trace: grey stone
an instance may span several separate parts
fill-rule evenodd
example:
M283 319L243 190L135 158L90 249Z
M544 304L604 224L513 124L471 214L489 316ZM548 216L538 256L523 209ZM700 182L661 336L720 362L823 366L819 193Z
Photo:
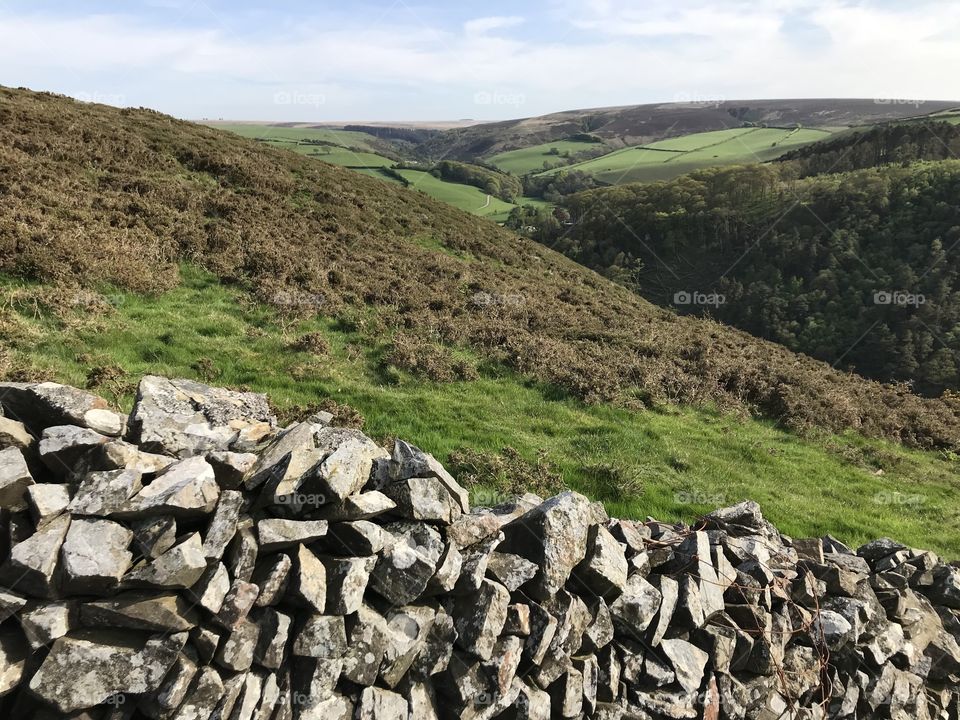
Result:
M357 720L408 720L408 705L406 700L402 695L375 687L368 687L363 690L357 710Z
M15 512L27 509L27 490L34 485L34 481L21 450L17 447L8 447L0 451L0 507Z
M259 552L257 541L253 529L253 521L247 517L243 517L238 523L237 530L232 541L228 546L226 563L232 578L249 581L254 573Z
M343 555L362 556L376 555L382 550L389 537L379 526L372 522L365 520L348 522L337 522L330 525L328 531L327 542L332 552Z
M823 609L815 619L812 629L814 639L823 643L832 650L837 650L851 640L851 625L843 616L836 612Z
M101 431L95 426L114 425L115 420L107 422L105 413L113 415L106 400L88 392L53 382L37 383L0 383L0 403L10 414L23 422L38 436L47 427L62 425L74 425Z
M138 708L146 715L157 720L172 715L182 703L198 670L196 663L188 657L181 653L159 687L156 692L141 699Z
M510 603L510 593L501 585L489 580L484 580L475 596L465 596L457 599L454 611L455 626L458 634L457 645L467 651L484 660L490 660L496 641L502 631L506 620L507 608Z
M290 572L293 564L289 555L280 553L258 563L252 577L252 582L260 588L260 593L255 604L258 608L276 605L287 590Z
M394 481L399 481L412 478L424 478L433 477L439 480L445 486L451 497L455 499L462 513L470 513L469 494L442 466L433 456L401 440L397 440L392 454L390 468L391 476Z
M46 483L30 485L27 489L27 499L34 522L39 526L65 511L71 502L69 487L65 485Z
M64 589L73 593L108 594L114 590L132 563L133 555L128 549L134 534L123 526L110 520L77 518L73 520L61 549L61 558L64 574Z
M0 623L6 620L13 615L18 614L26 605L28 601L24 598L0 588Z
M324 566L317 556L304 546L299 546L293 557L293 568L290 574L289 592L301 604L318 613L323 613L326 608L326 571Z
M347 638L344 620L341 616L322 615L316 614L308 616L296 630L292 647L292 652L295 656L328 659L342 658L347 651Z
M229 630L235 629L244 622L253 606L259 593L259 588L254 584L240 580L234 580L224 599L220 609L213 619L221 626Z
M145 376L140 383L129 423L130 439L145 450L182 458L209 452L231 450L244 431L247 441L267 437L274 431L275 423L265 396L210 387L188 380L171 380L155 376Z
M255 489L266 483L277 484L286 476L291 453L298 452L308 452L315 449L314 437L315 427L309 423L299 423L277 435L259 455L258 459L244 479L244 487L248 490Z
M209 561L218 561L222 558L224 551L236 532L240 512L243 501L243 497L241 493L234 490L225 490L221 492L213 515L210 520L204 537L203 550L205 558Z
M310 544L325 536L328 530L328 523L323 520L314 520L302 521L273 518L259 521L256 526L260 552L271 552L292 547L301 544Z
M259 639L254 652L254 659L260 665L271 670L278 670L283 662L290 630L291 617L272 608L268 608L261 613L258 622L260 630Z
M40 458L49 470L58 477L69 477L77 464L86 454L109 442L109 438L95 431L70 425L45 428L38 447Z
M586 557L575 569L574 577L588 593L612 601L623 592L627 582L628 566L624 548L605 528L599 525L595 525L590 528L587 543Z
M191 587L200 579L207 567L206 560L203 556L202 543L199 533L193 533L153 561L142 561L133 567L124 577L123 582L128 588L186 589Z
M191 457L177 462L162 470L149 485L145 486L125 503L121 509L114 514L123 517L135 518L156 515L172 515L178 518L200 517L212 513L216 506L220 493L212 467L201 457Z
M180 632L192 629L199 621L199 615L190 603L183 597L170 593L158 594L148 593L126 592L104 600L83 603L80 608L80 617L83 624L92 627L112 627L157 632Z
M371 519L389 513L395 509L396 503L379 491L369 491L350 496L341 501L328 504L321 507L310 514L315 517L333 522L350 522Z
M118 470L89 473L81 484L69 507L70 512L76 515L109 516L120 511L131 498L142 489L141 474L136 470Z
M69 713L103 703L115 695L132 695L148 693L156 690L176 660L187 639L186 633L142 639L134 637L128 632L104 631L90 631L73 636L58 638L29 683L30 690L41 699L57 708L61 713Z
M237 490L242 487L244 479L256 464L258 458L256 454L247 452L215 451L207 454L206 459L214 470L216 481L222 490Z
M70 516L61 515L40 528L33 535L19 543L11 550L9 558L4 567L3 577L10 590L19 590L28 594L40 597L49 597L54 593L58 578L56 576L61 547L70 525Z
M22 632L18 627L8 625L0 628L0 698L15 690L24 678L24 673L30 653L30 650Z
M373 608L365 604L358 610L350 630L348 647L343 656L343 677L358 685L365 686L374 684L378 676L384 658L389 632L385 618Z
M243 672L251 668L254 658L254 652L259 640L260 625L245 619L237 623L220 642L215 657L216 662L222 667L232 672Z
M445 485L437 478L430 477L426 478L411 478L388 484L382 491L397 504L397 514L404 518L448 525L456 521L462 515L459 500L451 496Z
M326 604L326 612L339 615L350 615L358 611L362 603L371 573L377 561L375 556L360 558L340 558L320 556L320 560L325 567L327 597Z
M567 492L548 500L502 528L506 538L499 550L520 555L535 563L540 569L538 576L530 585L530 594L537 599L543 599L554 594L566 584L574 567L585 558L589 526L589 501L580 494Z
M183 702L174 715L175 720L205 720L211 716L224 693L225 688L222 679L217 671L211 667L201 667L190 686Z
M213 614L219 614L231 586L228 570L222 563L218 563L207 568L196 583L188 591L191 598L196 604Z
M151 560L156 559L173 547L177 540L177 522L172 516L162 516L131 521L130 525L134 535L133 546L138 554L147 559Z
M361 433L354 431L349 437L343 438L335 436L343 432L333 428L323 428L317 432L315 439L318 447L332 446L331 451L319 467L316 478L318 483L319 491L331 499L342 500L358 492L366 483L370 476L374 459L390 457L387 452Z
M102 470L130 470L146 475L153 475L176 461L173 457L144 452L135 445L121 440L111 440L100 448L97 460Z
M18 617L21 626L31 649L37 651L50 645L55 639L65 636L77 623L77 608L75 603L69 602L54 602L38 604L33 603L22 611Z
M699 690L703 681L705 668L710 656L706 653L691 643L680 639L663 639L660 644L660 648L670 661L676 675L677 680L686 692L695 692Z
M647 629L659 611L662 597L659 591L648 582L638 575L634 575L628 579L627 585L623 593L610 605L610 611L616 628L628 637L637 637Z
M17 448L21 450L28 450L34 443L34 438L27 430L24 424L15 420L0 415L0 449L13 448Z
M462 561L461 568L455 588L456 594L470 594L476 592L480 587L485 577L489 560L494 550L503 541L503 533L498 533L462 551Z
M393 538L382 551L370 579L370 587L387 600L397 606L409 604L420 597L437 568L444 550L444 545L438 531L423 523L393 523L385 528Z
M487 572L495 579L505 586L510 592L514 592L536 575L538 567L533 563L518 555L507 553L493 552L490 556L487 563Z

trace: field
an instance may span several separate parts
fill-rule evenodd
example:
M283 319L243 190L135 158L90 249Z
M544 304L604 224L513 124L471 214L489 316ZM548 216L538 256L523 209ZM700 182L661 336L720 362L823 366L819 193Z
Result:
M391 167L396 161L378 154L366 152L357 152L351 149L328 146L313 146L310 150L301 154L333 164L354 168Z
M397 171L410 182L410 188L418 190L460 209L500 222L505 221L510 212L515 206L485 193L476 187L455 183L446 182L424 171L404 169Z
M180 286L151 297L103 288L113 309L101 315L79 308L51 315L27 300L32 287L0 276L0 334L15 328L18 338L16 360L47 371L61 381L84 386L91 365L100 369L89 377L107 381L98 391L130 407L134 381L145 372L204 379L210 382L268 392L277 406L308 405L326 397L357 408L366 418L365 431L384 442L389 434L410 440L446 461L451 452L463 446L493 454L510 445L531 463L541 450L568 485L604 502L612 513L639 519L651 515L666 521L693 521L700 513L750 497L760 502L767 516L787 533L799 537L830 533L855 544L883 534L955 557L960 556L959 462L852 434L803 440L766 422L703 410L668 408L661 411L635 411L604 405L588 405L494 365L484 365L479 379L442 384L417 379L400 370L382 367L383 349L334 320L296 320L279 315L199 269L183 265ZM291 349L293 342L307 333L319 333L329 344L329 351L314 353Z
M210 123L210 126L249 138L256 139L279 145L284 144L299 152L305 152L305 150L297 150L298 147L309 149L314 141L375 152L377 148L376 139L367 133L348 131L330 128L315 128L289 127L266 124L240 123Z
M565 140L560 140L511 151L505 152L486 158L487 162L504 171L520 176L528 174L543 169L544 162L554 163L563 161L562 157L549 152L555 148L560 154L568 152L572 155L584 151L603 147L602 144L592 142Z
M689 135L656 142L648 145L622 149L598 158L568 166L567 170L578 170L595 175L601 181L612 185L634 182L667 180L703 167L718 165L747 163L771 160L790 150L827 138L831 135L830 131L810 129L789 130L769 128L737 128Z

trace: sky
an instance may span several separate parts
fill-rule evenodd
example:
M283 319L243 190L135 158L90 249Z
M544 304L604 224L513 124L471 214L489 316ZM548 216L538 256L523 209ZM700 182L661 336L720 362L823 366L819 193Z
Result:
M145 106L183 118L293 121L510 119L570 109L649 103L774 98L872 98L889 102L960 99L960 1L943 0L535 0L531 2L424 0L343 0L336 2L217 0L70 1L0 0L0 85L46 90L118 106Z

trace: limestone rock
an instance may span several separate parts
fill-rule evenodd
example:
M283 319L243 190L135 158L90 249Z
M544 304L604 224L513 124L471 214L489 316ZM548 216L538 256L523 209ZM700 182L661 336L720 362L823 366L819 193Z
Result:
M308 545L327 534L328 523L322 520L302 521L272 518L259 521L256 526L260 551L265 553L288 548L301 544Z
M39 526L62 513L69 505L71 501L69 486L50 483L30 485L27 489L27 499L34 522Z
M86 594L108 594L116 587L132 563L133 555L128 549L134 534L123 526L110 520L78 518L71 523L61 550L62 563L64 574L64 589L71 593Z
M220 494L212 467L201 457L192 457L172 464L160 472L149 485L144 487L126 502L116 514L121 517L135 518L156 515L172 515L179 518L199 517L213 512Z
M13 511L21 511L27 509L27 490L34 485L34 481L21 450L17 447L8 447L0 451L0 507Z
M497 639L503 629L506 619L508 606L510 602L510 594L501 584L485 579L475 596L465 596L458 599L455 606L454 617L458 637L457 642L458 646L484 660L490 660Z
M94 430L101 433L105 430L117 430L106 434L120 435L123 424L122 419L110 411L107 401L89 392L52 382L38 383L0 383L0 404L11 415L20 419L37 435L50 426L73 425Z
M27 430L24 424L15 420L0 415L0 449L15 448L22 450L26 450L32 446L34 442L34 438Z
M69 506L70 512L76 515L99 516L109 516L120 511L130 499L142 489L142 476L140 471L121 469L111 471L91 472L84 479Z
M173 633L191 630L199 621L199 614L183 596L168 593L162 594L126 592L105 600L83 603L80 608L81 623L90 627L111 627L156 632L168 632Z
M437 568L444 550L442 539L436 530L424 523L394 523L384 528L394 537L383 550L371 575L370 586L380 595L395 605L406 605L420 597Z
M54 593L57 582L56 574L61 547L70 525L70 515L61 515L40 528L31 536L16 545L12 550L3 572L3 576L10 589L17 590L39 597L49 597Z
M665 639L660 644L661 649L670 661L676 675L677 680L686 692L695 692L699 690L703 681L705 668L710 656L706 653L691 643L680 639Z
M132 588L184 589L190 588L200 579L207 567L206 560L203 555L202 543L199 533L194 533L151 562L143 561L128 572L123 581L126 586Z

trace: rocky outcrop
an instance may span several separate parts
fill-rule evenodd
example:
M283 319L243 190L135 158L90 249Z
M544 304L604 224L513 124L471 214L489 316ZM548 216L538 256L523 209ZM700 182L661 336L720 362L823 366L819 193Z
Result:
M834 538L792 539L776 531L752 501L716 511L692 526L610 519L601 506L572 491L546 500L528 494L494 508L471 509L468 494L434 458L402 440L387 450L357 431L331 427L327 416L279 429L264 397L149 376L143 380L129 420L89 393L51 384L0 386L0 651L0 718L293 720L375 720L596 718L600 719L959 718L960 696L960 569L927 552L882 539L852 550Z

